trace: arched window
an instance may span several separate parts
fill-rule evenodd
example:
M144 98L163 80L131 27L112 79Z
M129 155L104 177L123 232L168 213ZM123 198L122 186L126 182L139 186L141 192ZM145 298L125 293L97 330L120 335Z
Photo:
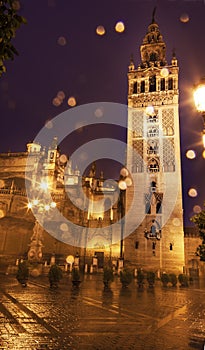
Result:
M153 158L149 161L148 167L148 171L151 172L158 172L159 170L159 165L157 160Z
M149 80L149 91L151 92L156 91L156 76L154 75L150 77Z
M136 94L137 92L137 82L135 82L133 86L133 94Z
M163 91L165 90L165 80L163 77L160 82L160 90Z
M162 209L161 202L157 202L156 207L156 213L158 214L162 213Z
M153 62L157 61L158 60L158 56L156 52L152 52L150 55L150 61ZM152 38L153 41L155 39L153 35Z
M168 90L172 90L173 88L173 80L174 79L170 78L168 80Z
M145 81L143 81L145 80L141 81L141 93L144 93L145 91Z
M172 127L168 127L167 130L167 135L170 136L174 135L174 132Z
M146 214L151 214L151 206L150 202L146 202L146 206L145 211L146 209Z

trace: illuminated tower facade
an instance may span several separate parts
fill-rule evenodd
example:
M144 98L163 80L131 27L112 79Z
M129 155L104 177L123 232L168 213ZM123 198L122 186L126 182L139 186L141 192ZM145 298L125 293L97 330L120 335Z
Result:
M162 272L182 272L184 265L184 244L181 175L180 151L179 115L178 64L174 52L172 57L171 64L167 64L166 57L166 46L153 14L152 21L149 26L140 48L141 62L136 69L132 58L129 66L128 79L128 130L127 153L127 167L132 175L134 186L126 190L126 207L130 209L129 219L126 223L126 237L124 241L124 259L132 266Z

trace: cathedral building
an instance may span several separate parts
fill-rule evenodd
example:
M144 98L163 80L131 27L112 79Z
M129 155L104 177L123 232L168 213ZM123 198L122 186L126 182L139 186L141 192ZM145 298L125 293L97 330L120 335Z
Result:
M186 271L197 273L200 263L195 254L196 247L200 242L197 231L189 230L184 233L183 218L181 172L180 156L178 63L174 51L170 64L166 60L166 45L154 16L140 47L141 61L136 67L132 56L128 71L128 111L127 134L127 156L126 167L132 182L130 188L118 190L108 181L105 188L103 173L97 178L95 162L91 165L90 172L81 176L77 168L73 169L68 157L59 151L56 137L48 149L35 142L27 143L27 152L0 154L0 263L10 263L18 257L24 256L33 261L49 261L51 255L55 254L63 264L68 255L80 256L81 265L92 264L93 255L98 258L98 266L102 267L108 262L115 264L121 259L127 267L134 269L152 270L158 273L169 272L179 273ZM52 236L38 225L32 212L32 205L38 206L39 199L34 198L32 203L26 191L25 180L30 182L33 188L45 178L51 189L52 202L38 208L48 210L47 221L56 222L58 234ZM74 223L77 227L75 232L59 222L52 215L56 206L63 216ZM72 245L66 243L73 234L75 241ZM83 192L86 196L82 197L78 187L83 186ZM106 201L101 199L106 191ZM88 205L81 201L88 200ZM127 176L123 173L122 178Z

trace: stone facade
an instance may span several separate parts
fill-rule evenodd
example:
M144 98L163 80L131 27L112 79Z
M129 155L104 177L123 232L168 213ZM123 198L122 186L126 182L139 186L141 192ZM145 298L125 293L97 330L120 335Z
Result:
M97 178L95 162L91 167L89 174L82 177L77 169L73 169L68 157L59 151L57 138L55 138L48 149L35 142L28 143L27 152L0 154L0 263L14 263L17 258L24 257L49 263L53 253L58 258L58 262L64 263L67 255L80 255L81 264L91 264L94 255L98 256L100 266L109 261L116 261L123 256L126 265L133 268L141 268L158 272L174 272L179 273L185 270L190 273L197 274L197 269L202 266L194 253L200 241L197 233L186 233L184 238L182 202L178 100L179 95L178 84L178 64L174 53L170 65L166 61L165 52L166 46L154 17L141 46L141 62L136 69L132 58L129 66L128 79L128 109L127 174L122 174L122 181L128 174L132 181L132 186L118 190L106 181L106 188L104 184L103 172ZM71 229L55 217L57 209L66 219L75 225L75 229ZM42 195L43 181L49 185L49 204ZM53 225L56 231L49 235L49 224ZM41 211L45 214L38 216L39 227L34 216ZM25 181L30 191L29 196L26 190Z
M127 206L133 208L128 222L126 222L127 232L133 231L125 240L124 258L132 265L146 269L152 267L153 271L182 272L185 264L184 257L184 244L182 198L181 181L180 146L178 100L179 93L178 86L178 64L174 53L170 64L167 64L165 53L166 47L158 26L153 17L152 23L148 26L148 30L140 49L141 53L141 62L136 69L132 58L129 66L128 79L128 131L127 166L132 175L134 186L127 190L127 196L126 200Z
M119 255L119 244L116 240L116 232L113 234L111 223L117 221L118 215L117 203L113 207L110 203L116 195L114 188L106 180L106 188L104 182L102 171L99 180L96 176L95 165L93 164L88 175L81 178L78 169L73 170L68 158L59 153L56 138L51 149L41 149L40 145L33 143L27 144L27 152L17 153L0 154L0 232L1 236L0 249L0 256L1 262L15 263L16 259L22 257L27 257L31 260L49 262L54 253L60 263L65 263L66 256L79 254L81 258L81 263L92 263L92 257L96 254L100 257L101 263L111 259L116 259ZM56 208L67 220L75 225L75 231L65 224L56 219L55 212L52 208L52 204L55 204ZM42 197L41 185L45 183L45 179L49 186L50 203L46 203L47 197ZM47 232L46 227L51 222L54 228L54 235ZM38 215L40 224L36 230L38 220L34 218L43 209L43 222ZM76 240L70 240L74 244L69 244L71 235ZM102 194L106 194L105 200L102 200Z

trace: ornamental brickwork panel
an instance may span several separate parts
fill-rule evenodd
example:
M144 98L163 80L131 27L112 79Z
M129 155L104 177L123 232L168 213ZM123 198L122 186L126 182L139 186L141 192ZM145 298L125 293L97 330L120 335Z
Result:
M133 140L132 145L133 150L132 155L132 162L133 166L132 171L134 173L139 172L143 172L144 169L143 164L143 147L144 143L142 139L140 140Z
M170 139L163 139L163 162L164 172L174 172L175 170L175 154L174 139L172 138L168 138Z
M143 135L143 111L134 111L136 112L132 112L132 123L133 137L142 137Z
M162 110L162 125L163 135L166 136L170 136L174 135L174 110L173 108L170 108Z

